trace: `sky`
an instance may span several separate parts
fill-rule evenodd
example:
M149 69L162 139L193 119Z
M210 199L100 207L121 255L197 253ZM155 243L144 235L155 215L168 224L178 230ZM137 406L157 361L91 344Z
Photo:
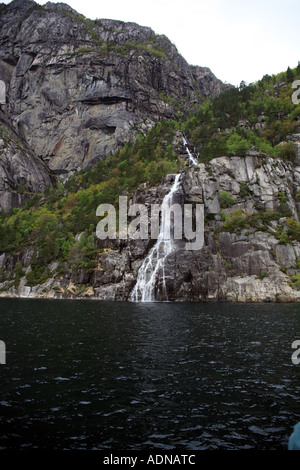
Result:
M91 19L104 18L134 22L142 26L150 26L156 34L165 34L177 48L179 52L189 64L209 67L214 74L224 82L238 86L242 80L249 84L261 79L266 74L272 75L286 70L288 66L294 69L300 60L300 0L151 0L147 1L137 0L83 0L67 0L66 3L78 12ZM37 3L44 5L49 0L38 0Z

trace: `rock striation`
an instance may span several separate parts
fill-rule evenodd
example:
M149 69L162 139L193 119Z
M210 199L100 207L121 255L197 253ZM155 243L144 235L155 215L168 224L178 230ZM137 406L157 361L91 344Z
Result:
M3 112L0 111L1 122L0 137L0 208L7 211L13 207L22 207L27 200L31 198L36 193L42 192L46 189L55 185L55 178L44 164L42 160L36 157L28 145L20 140L18 135L7 120Z

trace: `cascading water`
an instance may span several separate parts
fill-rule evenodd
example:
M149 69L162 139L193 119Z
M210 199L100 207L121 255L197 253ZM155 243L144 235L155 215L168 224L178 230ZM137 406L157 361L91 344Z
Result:
M183 137L183 144L188 154L190 163L195 166L196 165L198 164L197 160L194 157L190 151L188 147L187 142L184 136Z
M162 284L164 297L168 300L166 285L165 271L164 267L166 257L174 250L174 241L170 235L171 232L170 227L170 218L169 209L172 204L173 195L176 193L180 186L180 180L181 174L176 174L174 182L169 192L164 198L161 207L161 222L159 234L156 242L144 260L139 270L135 286L131 293L130 298L131 301L153 302L156 298L156 292L157 274L162 271ZM189 150L186 139L183 136L183 143L188 154L190 163L194 166L198 163Z
M161 222L159 234L156 242L143 262L139 270L136 284L131 294L131 300L134 301L150 302L155 300L155 294L157 273L162 269L162 283L166 299L167 299L166 282L164 268L164 262L167 255L173 251L174 246L174 242L170 234L170 224L169 209L172 204L173 196L179 188L181 174L176 174L174 182L169 193L164 198L161 207Z

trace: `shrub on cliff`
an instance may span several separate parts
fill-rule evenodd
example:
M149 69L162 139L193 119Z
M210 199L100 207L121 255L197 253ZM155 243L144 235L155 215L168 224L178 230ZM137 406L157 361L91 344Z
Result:
M236 201L234 197L229 193L225 191L222 191L219 195L220 207L223 208L227 208L232 206Z

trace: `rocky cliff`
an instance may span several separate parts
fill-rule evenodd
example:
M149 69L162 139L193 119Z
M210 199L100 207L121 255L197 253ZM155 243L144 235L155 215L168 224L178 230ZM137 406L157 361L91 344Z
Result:
M181 183L174 202L182 204L187 203L203 204L205 211L205 242L201 250L187 251L180 240L176 242L176 249L167 256L163 267L166 284L168 301L207 301L212 300L250 302L300 302L300 292L293 280L299 270L300 244L294 237L293 227L298 219L299 201L295 196L300 190L300 168L268 157L264 160L254 154L243 157L224 157L213 159L207 164L201 163L195 168L186 169L181 175ZM64 274L57 274L58 263L51 263L48 270L53 273L44 284L33 287L26 285L25 273L31 270L32 251L23 253L22 264L25 269L18 288L7 281L0 285L6 294L28 297L81 298L127 301L137 280L138 271L147 253L154 242L150 240L98 240L98 247L101 252L97 259L98 266L90 272L80 269L75 272L66 269ZM175 175L168 175L161 184L154 187L144 184L137 189L131 202L148 204L160 203L170 188ZM2 269L13 271L18 258L3 254L0 260ZM224 194L232 196L230 202L225 203L222 198ZM162 269L157 277L157 292L162 278ZM280 195L287 191L290 197L282 199ZM165 296L158 296L157 300L166 300Z
M35 156L31 149L25 142L20 139L19 135L15 132L3 111L0 110L1 127L0 134L0 207L6 211L14 207L22 207L25 201L30 199L34 193L38 193L43 192L46 188L55 186L55 177L48 170L42 160Z
M20 146L18 153L26 170L23 174L25 186L32 192L47 187L53 179L51 174L64 179L74 172L93 166L100 159L112 154L126 142L135 138L137 130L146 130L159 120L173 117L183 110L201 101L206 97L219 94L225 86L206 68L189 66L166 37L157 35L149 28L113 20L88 20L65 4L49 2L43 7L30 0L14 0L8 5L1 4L0 17L0 79L6 84L6 104L2 105L3 112L17 138L36 157L35 162L40 167L39 159L47 165L48 171L43 170L38 176L35 169L27 165L28 153L22 154ZM1 195L0 206L6 209L19 203L23 197L17 196L17 185L10 183L11 178L6 178L5 191L11 190L15 196ZM1 168L6 168L7 155L0 153ZM11 179L21 180L17 174Z

